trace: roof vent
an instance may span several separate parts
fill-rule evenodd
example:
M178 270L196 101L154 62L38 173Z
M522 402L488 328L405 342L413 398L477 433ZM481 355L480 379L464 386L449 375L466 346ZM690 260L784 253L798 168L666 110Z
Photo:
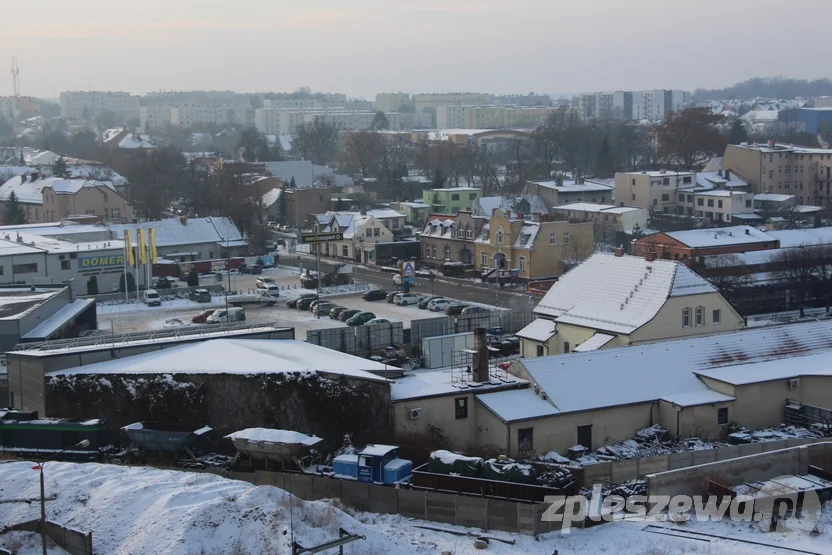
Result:
M750 231L749 229L745 229L745 233L746 235L750 235Z

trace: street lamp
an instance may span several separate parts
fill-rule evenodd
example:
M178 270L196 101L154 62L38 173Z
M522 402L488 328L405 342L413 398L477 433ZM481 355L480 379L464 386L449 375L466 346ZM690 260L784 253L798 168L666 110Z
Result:
M45 524L46 520L45 501L45 488L44 467L47 460L45 459L36 466L32 468L40 471L40 503L41 515L40 528L42 543L42 555L47 555L47 548L46 529ZM70 450L89 447L90 441L85 439L80 442L53 455L54 458Z

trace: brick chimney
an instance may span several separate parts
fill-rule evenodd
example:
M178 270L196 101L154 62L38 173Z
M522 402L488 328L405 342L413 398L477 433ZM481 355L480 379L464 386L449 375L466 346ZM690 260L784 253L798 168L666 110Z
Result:
M476 382L483 383L490 381L489 372L489 356L486 337L486 328L476 328L474 331L474 350L478 352L473 357L472 379Z
M507 219L511 219L511 210L506 210L505 212L505 216Z
M619 247L615 249L615 256L618 257L622 257L624 254L624 249L621 247Z
M769 139L768 142L768 148L773 149L775 148L776 144L775 140L773 139Z
M724 172L724 177L726 181L730 181L731 171L730 169L725 169Z
M544 222L548 222L549 220L549 215L544 213L540 213L542 214L539 214L539 219L538 221L542 223Z
M663 168L660 170L660 174L666 174L666 170L667 169Z
M647 251L645 258L647 262L652 262L656 260L657 254L655 251Z

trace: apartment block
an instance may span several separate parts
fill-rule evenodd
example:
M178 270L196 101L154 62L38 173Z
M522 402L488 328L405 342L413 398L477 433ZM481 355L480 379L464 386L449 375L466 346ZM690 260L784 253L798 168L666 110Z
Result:
M492 103L493 95L478 93L432 93L428 94L419 94L413 95L412 100L416 111L420 112L426 109L436 109L441 106L452 105L487 105Z
M533 107L489 105L485 106L449 105L437 107L436 112L436 129L495 129L525 127L536 127L544 123L557 108L537 106Z
M826 143L820 148L811 148L780 143L771 140L764 144L754 143L743 143L739 145L727 145L722 164L724 168L735 172L747 180L753 193L768 193L796 195L798 204L825 206L832 200L832 151Z
M84 119L91 119L106 111L113 112L121 122L127 123L131 120L139 118L140 106L140 97L124 92L94 91L67 91L60 94L61 115L65 118Z
M689 97L689 93L679 90L646 90L642 91L623 91L588 93L581 94L573 99L573 106L577 106L581 118L585 120L599 119L603 120L612 119L623 119L661 121L667 117L668 113L682 110Z
M375 109L386 113L389 112L399 112L402 106L409 107L413 105L413 103L409 93L396 92L398 93L380 93L375 96Z

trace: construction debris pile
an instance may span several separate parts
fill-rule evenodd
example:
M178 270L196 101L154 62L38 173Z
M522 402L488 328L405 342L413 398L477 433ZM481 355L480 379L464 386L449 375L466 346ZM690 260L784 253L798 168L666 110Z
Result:
M429 472L454 475L492 480L545 486L557 488L565 488L572 484L574 479L568 468L554 464L530 464L516 461L504 456L487 459L462 455L445 450L439 450L431 453L428 464Z

